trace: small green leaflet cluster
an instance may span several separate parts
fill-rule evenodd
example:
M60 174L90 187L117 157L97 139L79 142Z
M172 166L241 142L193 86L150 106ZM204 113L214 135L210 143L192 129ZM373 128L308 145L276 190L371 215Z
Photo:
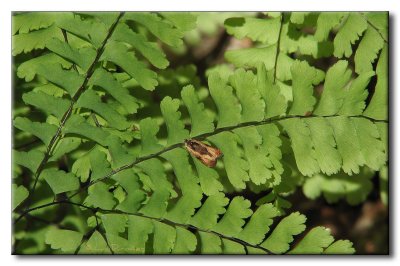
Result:
M14 16L13 23L13 43L12 52L14 56L34 50L41 50L45 48L52 53L47 53L25 62L18 68L17 75L29 82L37 75L41 75L47 80L61 87L68 86L65 90L73 96L83 78L81 74L87 71L103 41L107 35L109 28L119 15L111 12L99 13L82 13L76 14L64 12L37 12L35 13L25 13ZM165 13L161 16L150 13L139 13L132 12L124 14L113 33L108 39L101 56L100 61L109 62L121 68L139 83L141 87L147 90L153 90L158 85L156 72L150 69L148 63L158 69L165 69L169 64L165 54L159 45L150 39L155 37L162 42L171 47L178 47L183 45L184 32L195 26L196 18L190 15L183 16L173 13ZM92 78L92 85L104 84L103 89L107 91L131 113L135 112L132 106L137 106L137 101L116 83L112 73L105 72L99 67ZM63 69L70 67L72 63L79 67L79 74ZM63 31L68 32L68 43L63 35ZM140 31L130 27L133 23ZM146 37L147 33L151 34L150 38Z
M264 14L263 18L251 16L230 18L225 21L227 32L239 39L246 37L257 43L255 48L243 49L228 51L225 56L227 60L237 66L256 67L257 62L263 61L268 71L276 67L276 78L281 82L292 79L290 68L294 61L289 55L296 54L310 56L315 59L328 57L347 58L354 56L355 70L356 74L373 71L373 64L382 49L387 49L388 35L388 14L383 12L362 13L358 12L345 13L341 12L326 12L320 13L310 12L279 13L269 12ZM352 46L360 39L359 45L354 52ZM332 32L336 33L334 37L329 37Z
M269 12L257 17L248 16L229 18L224 22L227 32L239 39L247 37L255 43L254 48L241 49L228 51L224 56L228 61L239 67L255 68L261 60L282 94L291 106L288 113L292 115L313 115L322 116L337 114L346 116L353 115L362 115L381 120L387 120L388 78L388 14L381 12L362 13L356 12L351 13L331 12L320 13L310 12L276 13ZM306 195L312 198L320 194L321 177L324 176L326 188L330 189L332 194L345 196L349 191L344 183L333 185L331 175L340 176L355 175L363 179L354 178L356 185L350 190L355 193L353 199L346 198L350 204L356 204L362 201L372 188L370 180L373 174L368 170L360 172L360 166L365 165L375 171L381 171L382 191L387 191L384 180L387 156L387 125L378 122L371 128L367 125L373 123L354 119L349 121L341 118L323 120L319 119L281 123L291 139L292 146L300 176L320 175L306 180L308 187ZM304 62L298 63L292 56L296 57L307 56L309 64L318 59L335 57L340 61L331 67L325 74L317 68L313 69ZM369 106L365 109L365 101L369 95L365 86L377 79L374 93ZM314 86L325 80L324 90L317 105L315 97ZM354 61L355 74L348 70L346 58ZM356 136L363 131L367 134L355 142ZM328 194L322 194L330 201ZM374 151L366 151L373 147Z
M212 254L266 253L279 254L353 253L352 243L346 240L335 241L326 228L318 227L310 230L306 236L295 242L293 237L305 231L305 216L296 212L279 218L274 229L270 231L273 220L284 213L281 208L285 203L278 193L291 192L294 187L284 155L294 156L296 170L308 178L302 190L312 199L322 194L332 202L339 200L329 194L330 184L317 186L334 180L326 180L334 175L340 195L355 204L362 200L343 176L354 175L355 179L365 170L381 171L384 184L387 155L387 44L375 48L369 47L374 29L384 39L387 25L382 22L382 14L339 14L325 18L323 14L293 13L289 16L278 13L268 14L267 18L229 18L225 23L228 32L238 38L248 37L263 44L256 48L228 51L225 55L228 60L240 68L227 74L217 69L208 73L208 94L204 95L193 85L184 86L175 98L168 96L161 99L160 106L149 105L141 95L155 89L163 80L154 69L165 69L169 63L159 43L174 48L182 47L184 34L196 26L196 18L190 14L162 13L128 13L123 14L111 13L25 13L14 16L13 31L13 56L36 50L39 55L17 66L17 75L28 84L21 97L26 105L41 110L45 117L15 115L13 123L17 136L35 136L41 144L27 151L14 150L15 176L22 172L37 178L41 199L32 206L40 206L66 196L72 201L58 203L71 211L58 228L47 226L44 238L31 233L14 235L17 240L35 241L41 248L37 252L50 252L90 254L118 253L141 254L193 253ZM356 54L363 47L369 51L368 58L359 53L355 79L346 59L341 59L325 72L304 61L294 60L288 55L297 52L317 58L335 56L349 58L352 54L343 43L353 43L365 32ZM215 168L209 168L183 150L182 143L187 138L199 138L219 148L224 155ZM268 200L260 201L257 209L241 196L228 200L224 193L246 189L258 192L272 189ZM13 209L15 218L21 213L31 191L22 185L13 184ZM377 82L370 104L366 107L367 86L376 74ZM347 20L370 21L363 30L345 26ZM303 36L300 28L312 25L317 27L316 33ZM326 39L332 29L336 30L340 45ZM70 160L67 171L57 167L67 156ZM45 215L44 208L31 211L31 215ZM324 85L320 96L313 91L316 85ZM188 69L181 69L168 75L184 73ZM290 151L284 149L284 141L289 142ZM375 71L371 68L374 60L378 60Z
M223 193L218 193L208 198L194 216L158 219L144 215L125 212L101 210L88 220L95 220L104 228L105 234L100 233L95 221L88 223L93 232L88 240L82 245L83 233L76 231L51 227L46 233L45 242L62 253L95 254L186 254L194 253L209 254L350 254L354 252L351 241L346 240L335 241L328 229L321 227L315 227L293 246L294 237L306 229L305 225L306 217L296 212L289 215L280 220L274 229L270 232L273 221L279 214L278 210L270 204L265 204L257 208L254 213L250 208L250 202L242 197L234 197L230 203Z

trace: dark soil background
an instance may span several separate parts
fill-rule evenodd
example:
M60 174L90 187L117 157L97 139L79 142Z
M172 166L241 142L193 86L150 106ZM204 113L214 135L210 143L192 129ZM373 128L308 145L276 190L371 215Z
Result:
M389 208L382 203L379 196L379 178L377 174L373 179L374 187L366 201L359 205L353 206L349 205L345 200L341 200L338 204L329 204L321 197L316 200L310 200L306 198L300 189L293 195L287 199L293 203L291 210L306 214L308 227L320 226L324 226L331 229L332 235L337 239L348 239L353 242L357 254L389 254Z

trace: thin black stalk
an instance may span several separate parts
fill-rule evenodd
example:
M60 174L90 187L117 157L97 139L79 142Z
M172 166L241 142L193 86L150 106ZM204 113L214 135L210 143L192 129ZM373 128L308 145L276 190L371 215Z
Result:
M40 143L41 141L41 140L34 136L33 138L34 139L29 142L19 145L21 146L17 146L13 147L14 150L18 150L19 151L24 150L28 148L30 148L28 147L37 143Z
M284 117L271 118L260 121L255 121L245 122L238 124L234 126L230 126L218 128L214 132L205 133L192 138L202 140L206 138L220 133L234 130L240 128L252 126L258 126L262 125L295 118L308 119L318 117L326 118L341 117L341 115L317 116L312 115L308 116L293 115L289 115ZM82 191L91 186L120 172L129 169L133 167L141 162L157 157L166 152L179 147L183 147L184 143L177 143L155 153L138 158L133 162L120 167L112 171L108 174L103 177L89 183L83 186L76 192L68 197L71 199L82 192ZM387 123L387 120L379 120L364 116L360 115L355 116L347 116L350 118L364 118L369 120L373 122L383 122Z
M142 217L148 219L153 220L172 226L178 226L187 229L191 229L202 232L207 233L213 234L219 236L220 238L227 239L234 242L238 243L246 247L250 247L264 251L268 254L273 254L269 250L259 245L255 245L234 237L228 236L212 230L208 230L197 227L189 224L185 224L179 223L166 219L162 218L158 218L145 215L139 213L135 213L127 212L119 210L111 210L99 208L93 208L82 204L69 201L58 201L51 204L44 205L40 208L44 208L52 205L61 204L66 204L78 206L95 212L100 211L104 213L111 213L128 215ZM81 245L78 247L76 252L79 251L80 246L90 237L90 235L94 233L98 226L95 227L95 228L88 232L82 240ZM32 209L37 209L41 206L37 207Z
M280 28L279 30L277 43L275 59L274 65L274 69L273 82L275 85L276 81L277 63L279 54L280 52L280 46L281 36L283 24L283 18L284 14L282 11L280 18Z
M109 39L114 31L119 21L124 14L125 13L121 12L114 23L111 26L109 30L107 35L103 41L101 46L97 49L96 56L86 73L84 81L73 96L69 107L62 117L58 128L55 134L52 138L46 150L44 157L40 163L38 168L35 173L34 177L35 177L34 183L32 188L29 192L29 196L25 203L26 207L25 209L29 209L37 184L40 175L45 166L49 159L56 142L60 138L62 129L70 116L72 112L75 103L78 99L85 89L89 81L95 70L95 66L96 66L104 50L106 44ZM66 38L66 35L63 36Z
M61 29L64 39L65 43L67 43L68 45L69 41L68 43L68 38L67 31L65 29ZM73 63L72 66L72 68L76 71L78 71L75 63Z
M385 43L388 43L388 40L385 38L384 37L379 30L375 25L371 23L365 15L366 14L362 14L363 19L367 22L367 24L373 28L380 36Z
M317 117L327 118L342 117L341 115L317 116L312 115L308 116L292 115L287 115L289 116L281 117L270 118L260 121L253 121L241 123L237 125L224 127L219 128L212 132L202 134L192 138L201 140L211 136L216 135L220 133L234 130L240 128L251 126L258 126L271 123L282 121L284 120L297 118L302 119L309 119ZM157 157L166 152L185 145L182 143L178 143L165 148L156 153L137 158L134 162L120 167L112 171L103 177L91 182L86 185L82 187L68 198L71 199L92 185L98 182L108 178L120 172L131 168L137 164L144 161ZM52 202L52 203L45 204L29 210L22 212L20 216L15 220L15 224L28 213L35 210L39 207L43 206L46 207L57 203ZM352 116L348 116L348 118L362 118L370 120L372 122L377 122L388 123L388 120L381 120L368 117L360 115L356 115Z
M97 118L95 114L96 113L91 112L91 116L97 127L101 127L100 123L99 123Z
M98 225L92 229L84 235L80 243L76 249L74 253L74 255L77 255L78 254L80 249L85 242L87 242L93 234L98 228L99 225Z

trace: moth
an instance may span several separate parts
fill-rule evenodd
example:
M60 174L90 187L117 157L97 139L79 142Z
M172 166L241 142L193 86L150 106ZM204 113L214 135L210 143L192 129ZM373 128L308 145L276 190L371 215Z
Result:
M208 167L215 167L216 164L218 159L219 158L223 156L223 153L218 149L214 147L208 145L204 143L193 139L188 139L190 140L185 140L184 144L189 153L198 159L205 165Z

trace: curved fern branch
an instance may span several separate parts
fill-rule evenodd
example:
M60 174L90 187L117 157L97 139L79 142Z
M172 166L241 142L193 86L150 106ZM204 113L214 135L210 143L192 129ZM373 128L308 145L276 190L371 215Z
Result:
M110 210L98 208L93 208L85 205L69 201L62 200L64 201L56 201L49 204L42 205L28 210L30 212L35 210L39 210L50 206L64 204L73 205L81 207L90 210L95 213L99 211L101 212L128 215L136 216L158 221L168 225L177 226L188 229L192 229L194 230L212 234L216 235L222 238L227 239L240 244L244 246L251 247L261 250L268 254L273 254L269 250L259 245L254 245L240 239L224 235L220 233L215 231L202 229L192 225L179 223L166 219L154 217L147 216L139 213L133 213L117 210ZM77 254L81 245L92 235L94 231L98 229L99 225L98 225L90 231L83 237L82 241L77 250L74 254ZM110 246L110 252L113 252Z
M289 249L288 243L294 240L292 236L298 234L305 229L302 215L295 213L280 220L278 224L272 232L258 232L263 235L266 233L264 243L258 244L251 239L252 244L246 240L250 231L253 235L257 229L256 224L262 221L255 222L262 217L256 218L252 217L249 223L242 232L236 237L222 233L220 228L216 230L202 228L192 224L187 224L181 223L164 218L154 217L147 215L118 210L97 208L93 208L82 204L69 201L59 201L47 206L59 204L65 204L78 206L82 208L90 210L94 213L100 212L103 218L109 215L121 215L121 219L125 216L132 216L147 219L154 222L163 224L169 228L176 228L177 235L173 238L180 238L173 241L175 245L180 245L178 244L182 239L183 235L178 234L178 228L181 228L187 232L186 238L190 235L188 229L196 231L201 235L206 234L212 235L217 237L224 241L226 240L231 242L225 243L227 250L232 249L238 251L236 247L232 247L230 243L236 243L244 247L244 254L267 254L282 253ZM320 228L313 228L289 253L295 254L302 251L300 250L321 253L342 245L343 252L349 252L350 248L344 246L349 245L344 241L340 240L334 243L332 238L326 229ZM80 238L80 242L75 249L75 255L79 252L80 248L85 241L99 229L99 224L96 216L96 226ZM48 243L57 247L63 246L55 234L50 238ZM298 223L299 228L294 231L286 231L289 223ZM107 238L113 239L112 234L108 235L106 231L106 236L103 236L105 243L112 253L113 252L111 246L108 242ZM322 242L314 245L308 242L316 237ZM209 245L207 238L201 239L202 245ZM107 231L111 225L103 224ZM270 206L265 206L269 211L273 211ZM269 219L275 215L270 213ZM114 245L118 246L117 242L113 241ZM153 232L156 234L161 234L161 232ZM230 204L234 204L235 198ZM161 235L155 235L156 239ZM261 237L264 238L263 236L257 236L257 238ZM115 219L113 223L118 222ZM237 219L233 217L229 219ZM224 223L222 219L220 223ZM249 229L245 234L246 229Z
M204 133L192 138L201 140L211 136L216 135L223 132L234 130L234 129L252 126L257 126L271 123L294 118L308 119L317 117L322 118L326 118L339 117L339 115L321 116L310 115L310 116L291 115L291 116L272 118L266 119L262 121L253 121L241 123L237 125L233 126L222 127L217 129L214 132ZM78 191L68 197L71 199L84 191L89 187L110 177L122 171L130 169L136 165L142 162L158 157L164 153L182 146L185 144L183 143L176 143L165 148L156 153L141 157L137 158L134 162L124 165L110 172L106 175L91 182L81 187ZM15 221L15 224L22 218L26 215L35 210L52 205L57 204L57 202L51 202L53 203L44 204L32 209L24 211ZM363 118L368 120L372 122L379 122L388 123L387 120L376 119L369 117L361 115L356 115L352 116L348 116L348 118Z
M307 119L319 117L320 118L326 118L339 117L339 115L321 116L310 115L308 116L293 115L284 117L272 118L266 119L262 121L253 121L241 123L237 125L218 128L213 132L205 133L193 137L193 139L203 140L208 137L216 135L223 132L230 131L240 128L252 126L257 126L267 124L284 120L296 118ZM179 147L181 147L185 144L183 143L177 143L173 145L167 147L163 149L156 153L141 157L137 158L134 162L124 165L112 171L106 175L81 187L80 189L69 197L70 199L82 192L89 187L114 175L122 171L129 169L142 162L151 159L158 157L162 154ZM361 115L357 115L353 116L348 116L348 118L364 118L372 122L379 122L388 123L388 121L386 120L375 119L373 118Z
M83 82L76 92L72 97L71 102L68 108L64 113L60 121L60 124L55 134L51 139L43 158L40 163L35 173L34 178L34 183L29 196L27 200L26 206L27 210L31 204L31 200L35 192L37 182L42 171L49 159L54 145L59 138L63 127L70 116L73 109L75 103L78 99L85 89L90 79L94 72L96 64L97 64L104 50L105 45L113 33L119 21L125 13L121 12L115 21L111 26L109 30L107 35L103 41L101 45L96 52L95 58L90 66L87 71Z
M112 255L114 252L110 245L108 240L103 232L99 230L100 228L100 224L96 215L96 212L97 210L93 208L85 208L92 211L94 215L96 223L96 226L86 234L83 236L81 242L78 246L74 252L74 255L77 255L79 252L83 244L89 240L93 234L98 230L105 241L108 248ZM77 205L78 204L72 204L72 202L68 202L64 201L64 203L79 206L84 208L87 207L81 204Z

